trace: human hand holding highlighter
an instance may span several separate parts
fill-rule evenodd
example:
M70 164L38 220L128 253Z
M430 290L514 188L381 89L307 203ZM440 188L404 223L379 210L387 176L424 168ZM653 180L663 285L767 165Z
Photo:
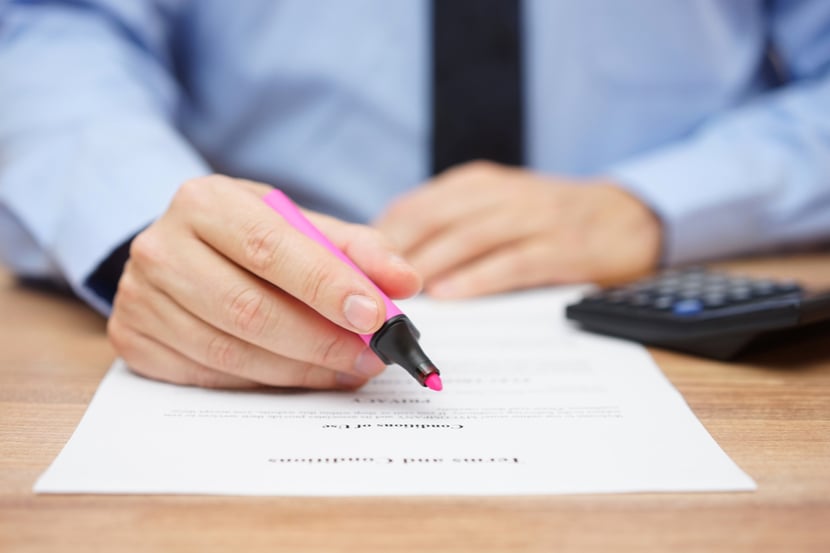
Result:
M377 231L313 213L308 216L367 275L371 282L276 214L262 199L272 190L269 186L222 176L208 176L182 184L166 211L132 241L131 255L120 281L108 327L111 342L133 371L148 377L175 383L208 387L243 388L263 385L322 389L358 387L384 370L384 364L358 335L375 333L387 319L386 308L380 289L391 298L407 297L420 290L420 279L414 270L387 246Z
M372 334L360 333L361 338L386 363L396 363L407 371L422 385L438 392L443 388L439 370L418 345L419 334L411 322L389 298L378 289L385 306L385 320L381 328ZM361 270L318 229L309 221L282 191L275 189L265 196L264 201L276 211L282 215L287 222L328 249L332 254L360 274L369 279Z

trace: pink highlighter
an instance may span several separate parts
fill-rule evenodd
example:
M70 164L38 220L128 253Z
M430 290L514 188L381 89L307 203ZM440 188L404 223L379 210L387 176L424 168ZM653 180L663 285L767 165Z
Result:
M442 390L443 386L439 371L419 346L418 341L420 334L405 314L340 250L332 243L307 219L290 199L281 190L275 189L262 198L266 203L281 215L292 226L325 247L354 270L365 277L379 292L385 304L386 312L386 320L379 330L372 334L358 334L362 339L378 356L386 364L395 363L407 370L421 385L436 391Z

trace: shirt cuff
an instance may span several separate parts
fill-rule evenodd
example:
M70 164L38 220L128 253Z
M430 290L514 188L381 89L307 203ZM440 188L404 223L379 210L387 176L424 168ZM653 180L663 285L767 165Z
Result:
M756 251L762 247L767 239L763 219L763 201L769 190L782 180L770 158L760 164L756 158L764 153L760 151L751 152L737 148L720 148L716 142L709 141L672 146L613 167L603 174L637 197L653 210L663 223L663 265L677 265Z
M111 312L111 299L99 284L91 288L89 279L109 256L164 212L173 196L184 181L210 172L209 167L168 122L150 117L124 119L116 118L96 122L69 135L51 136L52 143L29 149L15 158L4 178L15 184L17 193L9 197L10 208L33 228L37 242L48 255L74 292L105 316ZM114 287L118 280L105 286Z
M103 301L107 307L112 306L117 289L118 284L129 256L131 244L133 237L122 243L103 260L89 277L84 281L84 288L94 294L97 299Z
M73 221L65 221L66 233L61 235L56 246L60 263L68 277L69 283L82 298L106 316L111 312L113 296L129 253L129 245L134 237L163 213L181 184L189 179L210 173L210 169L190 146L174 130L161 121L145 128L128 131L137 143L135 149L129 147L133 140L114 151L98 153L103 163L90 160L86 168L77 168L85 174L79 181L83 183L84 193L71 196L72 202L64 212ZM102 134L99 140L107 140Z

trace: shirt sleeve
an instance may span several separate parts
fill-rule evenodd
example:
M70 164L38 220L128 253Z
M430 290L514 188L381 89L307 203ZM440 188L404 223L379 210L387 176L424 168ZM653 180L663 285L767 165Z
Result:
M770 4L770 38L786 76L787 84L763 95L751 102L712 119L687 139L613 167L606 173L649 205L662 219L664 226L664 261L668 264L691 262L703 259L820 242L830 239L830 2L819 0L794 2L784 0Z
M109 312L110 303L87 285L88 276L113 252L164 211L177 187L186 179L210 172L208 166L176 130L174 119L183 96L171 69L168 48L172 5L156 2L61 2L13 3L5 6L0 27L0 237L0 258L20 275L64 282L101 312Z

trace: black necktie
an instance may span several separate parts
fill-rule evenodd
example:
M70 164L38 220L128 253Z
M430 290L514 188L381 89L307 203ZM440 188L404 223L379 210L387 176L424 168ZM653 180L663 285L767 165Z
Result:
M520 0L432 0L433 45L432 58L433 93L432 98L432 170L434 174L462 162L478 159L485 159L511 165L521 165L523 161L523 135Z

